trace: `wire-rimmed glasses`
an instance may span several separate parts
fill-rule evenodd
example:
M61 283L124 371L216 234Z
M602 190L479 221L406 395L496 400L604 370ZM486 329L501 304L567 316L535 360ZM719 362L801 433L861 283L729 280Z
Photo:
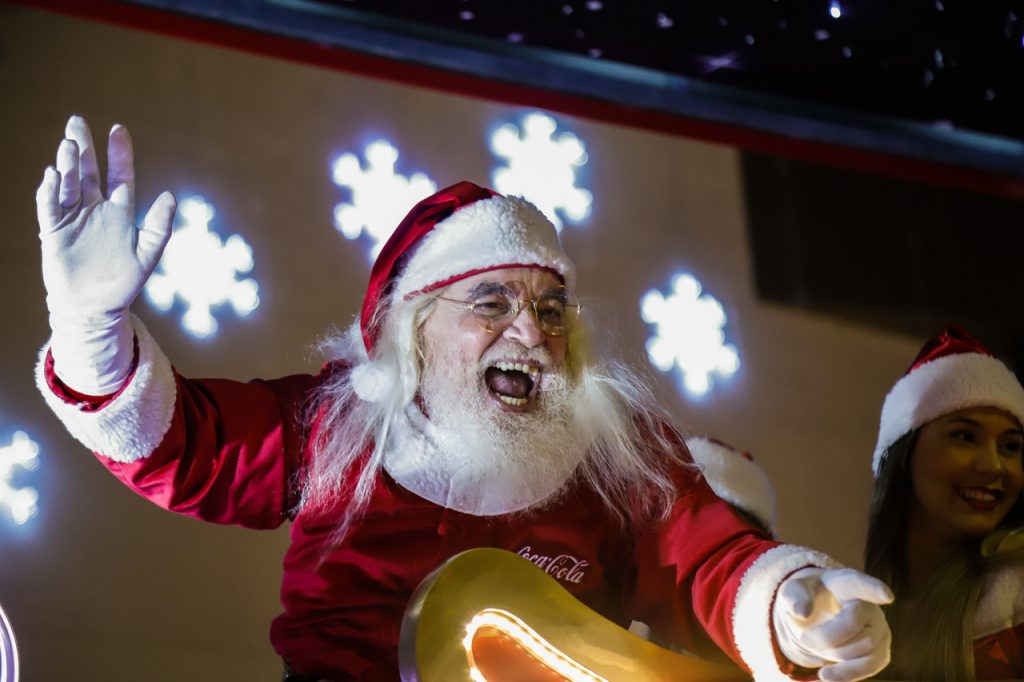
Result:
M549 289L532 299L522 299L517 291L525 291L526 287L521 281L520 282L488 283L474 289L472 300L459 300L436 295L436 299L463 306L471 312L478 326L490 333L500 333L512 325L525 305L529 307L543 332L551 336L560 336L565 334L579 318L581 307L578 300L568 294L564 287Z

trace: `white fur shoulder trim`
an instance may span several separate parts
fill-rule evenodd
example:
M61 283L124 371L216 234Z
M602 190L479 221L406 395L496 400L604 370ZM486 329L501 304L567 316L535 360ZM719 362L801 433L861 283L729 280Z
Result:
M987 577L975 612L974 634L975 639L999 632L1024 622L1024 566L1009 566Z
M176 383L171 364L141 322L135 316L131 316L139 351L138 365L130 382L115 399L100 409L90 412L82 410L79 405L67 403L52 392L46 381L45 366L49 343L42 348L36 370L37 385L48 405L72 435L90 450L119 462L131 462L144 458L153 452L169 430L174 411L176 398Z
M733 610L732 619L735 642L741 656L757 681L791 681L790 677L782 673L778 666L772 641L772 606L777 589L785 578L798 569L809 566L828 568L838 567L837 562L820 552L796 545L781 545L762 554L748 569L742 577Z
M774 534L776 527L776 502L773 487L766 471L755 461L748 456L730 447L705 438L693 437L686 440L687 448L710 486L719 497L733 505L755 516Z

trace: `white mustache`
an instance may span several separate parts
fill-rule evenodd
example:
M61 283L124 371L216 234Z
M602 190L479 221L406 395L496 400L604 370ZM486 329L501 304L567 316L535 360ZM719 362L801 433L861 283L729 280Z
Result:
M514 341L504 339L497 342L486 350L479 363L479 371L482 373L499 361L506 360L531 360L540 365L541 369L546 371L553 367L554 363L551 353L546 347L542 346L527 348Z

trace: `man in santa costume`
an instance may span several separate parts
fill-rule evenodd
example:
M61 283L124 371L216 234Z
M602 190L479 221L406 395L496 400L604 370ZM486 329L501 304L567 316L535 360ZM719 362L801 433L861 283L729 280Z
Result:
M72 434L129 488L166 509L213 522L269 529L291 521L291 544L284 559L283 612L270 627L273 645L295 680L393 680L398 677L397 648L403 609L420 580L451 556L473 547L500 547L540 563L568 557L574 570L552 573L580 600L616 622L643 621L659 639L708 656L722 651L759 679L861 680L881 670L889 659L889 631L878 605L891 598L885 585L805 548L777 543L745 521L705 483L678 433L660 418L647 391L627 370L592 357L579 313L574 266L561 248L554 227L532 204L464 182L442 190L411 208L375 262L361 315L347 332L327 345L328 361L319 373L265 381L192 380L179 376L130 308L170 237L176 200L167 192L158 197L138 228L134 223L134 168L130 137L121 125L109 132L107 188L101 186L95 149L84 119L71 117L54 166L46 169L37 197L43 268L52 334L39 363L38 383L47 402Z

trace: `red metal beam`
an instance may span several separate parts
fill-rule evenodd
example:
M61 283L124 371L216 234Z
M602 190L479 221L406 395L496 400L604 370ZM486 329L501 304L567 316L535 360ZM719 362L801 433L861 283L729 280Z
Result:
M883 154L849 146L828 144L579 96L473 76L268 33L138 5L108 0L15 0L15 4L154 33L420 87L521 106L529 106L605 122L738 147L743 150L970 191L1024 200L1024 179L954 165L931 162L904 156Z

